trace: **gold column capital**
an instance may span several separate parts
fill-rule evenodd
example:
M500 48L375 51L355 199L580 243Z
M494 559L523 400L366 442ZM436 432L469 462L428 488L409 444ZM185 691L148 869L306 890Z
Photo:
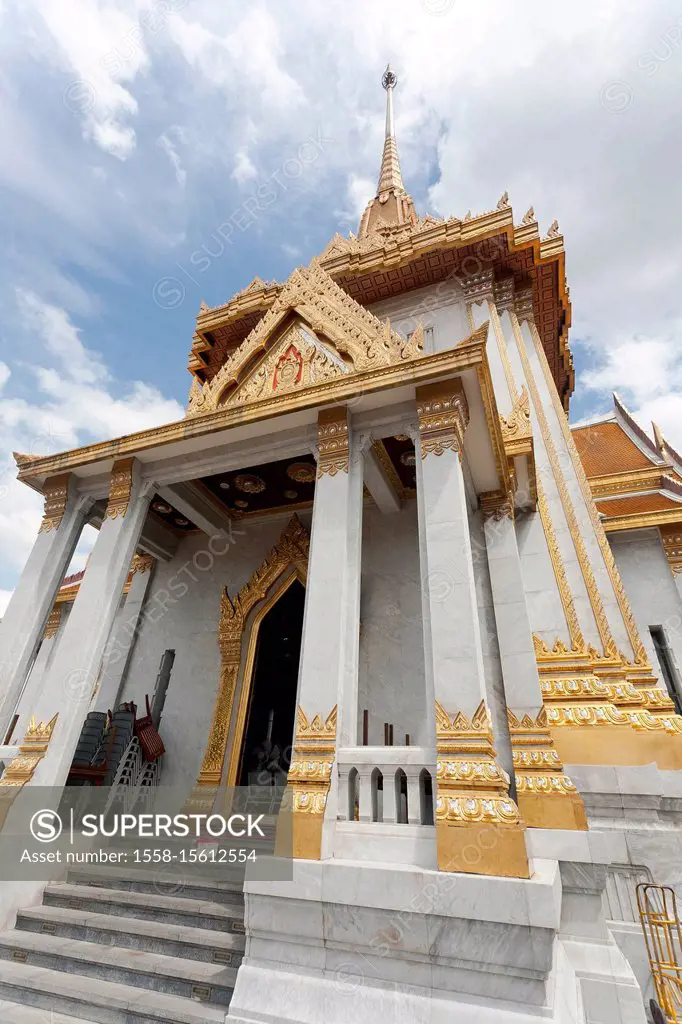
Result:
M108 501L105 518L111 518L124 517L127 512L133 484L133 474L134 458L131 457L115 461L112 469Z
M318 445L319 449L318 466L318 479L327 474L334 476L341 471L348 473L349 469L349 433L348 410L346 406L338 406L321 410L318 415Z
M142 574L150 572L153 567L154 560L152 556L148 554L142 554L136 553L133 558L131 565L130 571L133 576L137 573Z
M461 378L456 378L416 388L416 398L421 444L421 456L424 460L430 453L440 457L446 449L461 452L463 444L464 433L469 421L469 409Z
M514 519L514 506L512 498L507 494L501 491L482 492L479 496L480 506L484 521L494 520L498 522L505 518Z
M62 473L46 479L43 489L44 499L44 514L39 533L47 532L58 529L62 521L65 512L68 496L70 473Z
M516 314L520 323L525 320L534 321L533 296L532 289L528 288L516 292L514 305Z
M61 610L62 606L59 604L55 604L48 617L44 629L42 639L45 640L52 639L56 634L59 628L61 620Z

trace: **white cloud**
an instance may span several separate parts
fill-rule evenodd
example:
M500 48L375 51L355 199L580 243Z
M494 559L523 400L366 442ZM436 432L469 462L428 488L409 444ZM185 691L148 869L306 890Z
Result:
M80 333L64 310L45 303L37 294L22 292L18 297L25 319L27 337L32 338L34 362L21 364L21 375L31 394L31 400L7 394L7 386L11 379L9 365L0 362L0 388L5 385L0 401L0 450L4 453L0 471L0 567L16 572L23 566L37 533L42 513L42 497L15 479L16 471L10 452L44 455L86 443L132 432L181 418L184 411L178 402L164 397L157 388L139 381L121 384L113 379L101 356L84 346ZM93 542L93 531L84 532L71 571L80 568Z
M135 132L127 120L137 113L137 101L124 83L130 84L139 72L148 66L149 58L144 44L143 17L153 5L145 0L122 0L118 3L94 0L41 0L36 6L58 47L61 60L72 77L64 89L64 103L74 114L82 119L84 133L90 136L106 152L122 160L127 159L135 147Z
M240 149L236 154L234 166L231 177L240 184L256 178L258 173L246 150Z
M182 188L186 187L187 173L182 164L178 149L178 144L182 145L186 143L186 134L184 130L181 126L171 126L167 131L160 136L159 143L161 147L167 155L174 169L177 183Z

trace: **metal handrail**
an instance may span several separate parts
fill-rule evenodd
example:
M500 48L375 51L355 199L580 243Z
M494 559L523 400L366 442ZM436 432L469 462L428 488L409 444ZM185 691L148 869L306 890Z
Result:
M682 934L675 892L671 887L656 885L652 883L641 883L636 887L638 909L645 940L651 973L658 1002L668 1024L679 1024L682 1020L682 968L680 964L682 957Z

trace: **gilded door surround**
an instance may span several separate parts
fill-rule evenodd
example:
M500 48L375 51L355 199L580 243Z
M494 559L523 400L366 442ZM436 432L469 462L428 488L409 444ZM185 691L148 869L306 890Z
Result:
M274 583L270 594L261 603L251 621L245 626L244 635L246 642L246 654L241 675L241 683L226 783L229 788L238 785L239 766L250 702L258 643L259 632L262 621L295 581L306 584L305 572L297 565L282 568L282 576Z
M207 744L196 786L201 787L218 787L221 782L227 750L227 744L241 662L246 622L250 611L267 597L272 586L290 566L294 569L291 582L295 576L306 582L309 545L309 534L295 514L268 556L232 600L226 587L221 597L221 611L218 630L221 666L219 685ZM243 711L242 730L248 704L243 705L240 697L240 712ZM236 762L230 761L230 772L236 772ZM251 657L255 657L255 639ZM252 622L250 636L255 635ZM238 735L236 731L233 755Z

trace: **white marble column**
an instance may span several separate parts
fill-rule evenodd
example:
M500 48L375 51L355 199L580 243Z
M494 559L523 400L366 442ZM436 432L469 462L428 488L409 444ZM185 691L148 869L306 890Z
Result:
M298 690L298 712L294 757L289 774L289 786L293 793L293 856L317 860L329 854L337 812L337 782L334 767L337 729L350 737L356 727L357 713L343 695L347 685L357 698L357 669L359 618L359 592L362 486L362 460L352 457L348 412L345 406L320 411L318 422L319 459L312 522Z
M497 639L508 715L519 811L528 826L544 828L587 829L587 821L583 803L573 783L565 774L548 727L538 672L515 529L513 504L508 497L495 493L481 496L487 556L493 599Z
M105 647L98 688L92 703L92 710L103 711L114 710L119 701L133 649L139 632L141 614L153 573L154 561L150 555L141 556L137 555L133 558L131 569L131 582L120 616Z
M74 604L47 676L40 703L40 714L46 721L57 711L59 715L47 754L38 767L31 784L59 786L65 782L74 752L99 674L105 645L113 623L131 562L146 518L153 487L151 482L140 483L139 465L133 458L116 462L113 468L107 510Z
M468 422L468 407L460 379L417 388L420 451L417 460L417 491L422 584L427 701L434 709L437 768L436 827L439 869L528 877L528 866L523 829L517 807L508 795L509 779L496 763L486 691L464 475L461 461L464 432Z
M67 473L47 479L44 486L45 512L39 533L0 625L0 741L4 736L15 712L18 701L59 586L66 572L92 500L76 493L74 479Z
M13 737L24 736L31 718L36 713L37 703L45 681L49 667L64 629L69 610L69 606L65 604L55 604L48 618L42 637L38 651L19 699L16 712L19 716Z

